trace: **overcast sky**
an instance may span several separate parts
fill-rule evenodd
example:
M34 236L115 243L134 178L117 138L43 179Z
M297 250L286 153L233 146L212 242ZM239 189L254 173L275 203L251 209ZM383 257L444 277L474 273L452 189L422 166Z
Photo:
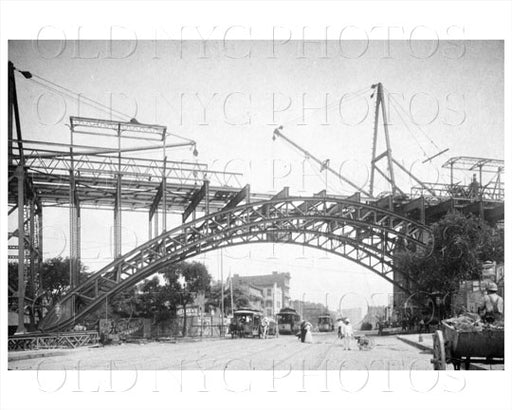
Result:
M199 161L210 164L213 169L244 172L243 184L250 183L253 192L273 193L288 185L295 194L309 195L326 187L325 177L311 161L282 141L272 141L272 131L278 125L284 125L284 133L320 159L331 159L331 165L358 184L366 184L371 151L375 100L370 98L372 84L380 82L393 97L387 98L393 156L425 181L448 182L448 173L440 166L451 156L478 156L502 159L504 146L503 123L503 43L499 41L433 42L335 42L317 44L257 42L115 42L28 42L10 42L9 58L16 66L107 105L143 122L165 125L170 131L198 141ZM291 245L259 246L225 249L223 261L225 278L230 272L244 275L269 273L275 270L292 272L292 297L324 303L326 295L331 308L337 306L343 294L353 292L361 295L358 301L353 295L344 299L342 307L364 304L374 293L391 293L391 286L377 275L339 257ZM109 118L107 113L82 105L69 98L65 99L18 75L17 84L24 139L69 142L69 115ZM109 229L112 223L112 211L97 212L84 210L82 222L83 261L92 271L101 267L110 259ZM44 215L44 256L66 255L67 211L47 208ZM147 240L147 214L125 214L123 221L127 230L123 244L123 252ZM335 194L352 194L352 188L328 175L327 190ZM201 256L215 278L220 277L219 252ZM170 153L170 159L196 160L187 148ZM409 178L395 171L400 187L408 193L412 184ZM90 137L77 143L104 146L104 142ZM448 152L425 164L421 161L447 148ZM376 192L390 191L385 182L379 179ZM372 303L386 303L388 297L380 295ZM458 179L467 183L471 174L459 174ZM179 217L170 219L169 226L179 223Z

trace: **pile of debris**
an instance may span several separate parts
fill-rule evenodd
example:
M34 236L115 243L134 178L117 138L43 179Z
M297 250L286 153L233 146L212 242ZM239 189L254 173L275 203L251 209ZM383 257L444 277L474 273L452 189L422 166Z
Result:
M469 316L463 315L461 316L455 317L445 320L446 323L454 328L459 331L467 332L478 331L482 331L484 323L478 318L474 318Z
M456 317L445 320L446 324L450 325L458 331L465 332L477 332L487 330L500 330L504 329L504 320L497 321L493 323L489 323L482 321L478 315L466 314Z

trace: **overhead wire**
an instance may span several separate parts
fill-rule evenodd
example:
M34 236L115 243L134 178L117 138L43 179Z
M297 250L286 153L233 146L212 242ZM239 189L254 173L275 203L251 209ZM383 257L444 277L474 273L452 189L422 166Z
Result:
M436 144L434 140L428 136L422 128L411 119L409 114L396 98L386 88L385 90L390 99L394 101L393 107L395 108L395 112L398 114L402 121L402 122L418 145L424 154L424 156L429 157L425 150L421 144L416 138L414 134L407 124L407 123L398 110L398 108L401 109L405 116L410 119L413 124L422 132L436 149L440 151L440 147ZM445 183L448 183L445 175L439 174L441 180ZM446 152L440 152L440 156Z
M31 73L32 76L31 81L55 93L82 103L109 115L113 115L124 120L131 120L132 116L122 112L93 99L69 89L54 82L38 75ZM195 141L191 139L172 132L166 131L166 135L174 137L195 144Z
M364 87L350 94L350 96L343 102L347 102L359 97L365 94L364 93L369 91L371 89L368 87ZM342 100L337 100L325 106L326 107L316 108L311 108L314 109L323 110L323 113L327 112L333 109L333 107L337 105L339 106ZM296 117L291 119L287 120L280 125L286 126L287 125L291 125L291 123L304 118L305 116L303 111L302 115Z
M395 111L398 115L402 121L402 122L409 133L412 137L413 139L422 151L424 155L424 156L428 156L427 152L425 150L419 142L414 134L410 128L407 124L407 123L400 113L400 111L396 107L394 104L392 105ZM393 98L389 93L388 95L392 98Z
M411 121L412 124L422 133L437 150L441 149L429 135L414 121L412 119L410 113L408 113L394 96L388 91L390 90L385 89L385 90L390 98L394 100L397 105Z

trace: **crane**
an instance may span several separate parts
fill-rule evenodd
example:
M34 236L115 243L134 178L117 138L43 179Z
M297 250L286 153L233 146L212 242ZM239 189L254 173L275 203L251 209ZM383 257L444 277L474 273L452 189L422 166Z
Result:
M326 170L330 172L337 177L358 191L361 192L371 198L373 197L369 192L343 176L337 171L330 167L329 160L322 161L314 156L308 151L300 146L282 133L283 127L284 126L280 126L274 130L273 137L274 142L278 136L294 147L300 151L306 156L314 161L319 164L322 170Z

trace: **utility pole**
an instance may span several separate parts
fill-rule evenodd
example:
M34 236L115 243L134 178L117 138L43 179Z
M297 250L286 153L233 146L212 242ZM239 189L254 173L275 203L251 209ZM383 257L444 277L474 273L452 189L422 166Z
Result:
M231 313L233 316L234 309L234 305L233 288L233 282L231 274L231 269L230 272L230 287L231 305Z

